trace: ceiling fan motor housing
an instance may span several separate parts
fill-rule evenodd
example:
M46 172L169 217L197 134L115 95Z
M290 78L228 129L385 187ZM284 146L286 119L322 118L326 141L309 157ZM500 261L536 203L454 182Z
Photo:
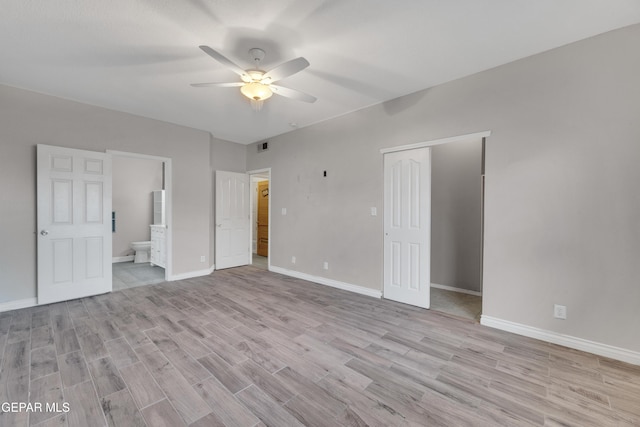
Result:
M259 62L263 60L265 56L265 51L259 48L250 48L249 53L255 62Z
M262 79L265 73L264 71L260 70L247 70L247 72L254 82L260 82Z

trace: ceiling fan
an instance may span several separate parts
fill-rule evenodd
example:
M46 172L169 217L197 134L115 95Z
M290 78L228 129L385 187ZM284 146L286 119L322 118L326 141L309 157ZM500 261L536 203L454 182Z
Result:
M207 54L240 76L242 82L216 83L202 83L190 84L194 87L239 87L242 94L250 99L252 107L257 111L261 109L264 101L274 93L289 98L310 103L316 102L317 98L308 94L289 88L272 84L302 70L310 65L306 59L301 57L288 61L267 72L260 69L259 65L265 54L264 50L257 48L250 49L249 53L256 64L255 69L244 70L223 55L206 45L202 45L198 47Z

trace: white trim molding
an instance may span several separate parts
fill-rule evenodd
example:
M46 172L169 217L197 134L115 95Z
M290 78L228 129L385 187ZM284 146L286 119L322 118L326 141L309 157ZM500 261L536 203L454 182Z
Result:
M159 156L147 154L123 151L108 149L104 151L109 154L114 155L128 157L144 159L156 160L164 162L165 161L170 160L170 158Z
M450 291L466 294L476 296L482 296L482 292L476 291L445 285L438 284L434 283L431 283L431 287L434 288Z
M112 263L130 262L134 260L134 255L131 255L129 256L113 257L112 259Z
M21 300L10 301L2 303L0 303L0 312L10 311L20 309L32 307L37 306L37 298L29 298Z
M480 323L482 325L533 338L575 349L633 364L640 365L640 353L626 349L579 338L529 326L484 315L482 315Z
M433 146L453 142L463 141L471 139L478 139L485 138L491 135L491 131L484 131L475 133L463 135L444 138L428 141L386 148L380 149L380 154L385 154L394 152L414 149Z
M171 275L167 280L172 281L183 280L197 277L206 276L212 274L215 269L215 264L208 269L201 270Z
M297 278L311 282L328 286L335 288L360 294L380 299L382 296L382 292L377 290L372 289L361 286L326 278L312 275L271 265L269 268L270 271L288 276Z

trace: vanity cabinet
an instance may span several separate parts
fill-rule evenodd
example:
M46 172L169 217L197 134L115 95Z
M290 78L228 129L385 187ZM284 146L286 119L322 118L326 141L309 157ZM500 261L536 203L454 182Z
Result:
M166 268L166 225L150 225L151 231L151 238L150 261L151 264Z

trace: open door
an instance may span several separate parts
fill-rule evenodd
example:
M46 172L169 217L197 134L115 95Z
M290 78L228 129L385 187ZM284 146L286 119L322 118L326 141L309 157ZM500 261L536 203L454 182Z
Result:
M248 265L250 257L249 236L250 229L249 192L249 174L220 171L216 171L215 220L216 225L215 234L215 269L220 269Z
M431 192L430 149L428 147L394 152L384 154L384 297L392 300L425 308L430 306L430 213Z
M38 242L37 246L38 304L43 304L74 299L112 291L111 185L111 155L96 152L43 145L37 145L37 208Z
M260 181L257 186L258 190L257 195L257 228L256 245L257 249L256 252L258 256L268 257L269 216L269 181Z

